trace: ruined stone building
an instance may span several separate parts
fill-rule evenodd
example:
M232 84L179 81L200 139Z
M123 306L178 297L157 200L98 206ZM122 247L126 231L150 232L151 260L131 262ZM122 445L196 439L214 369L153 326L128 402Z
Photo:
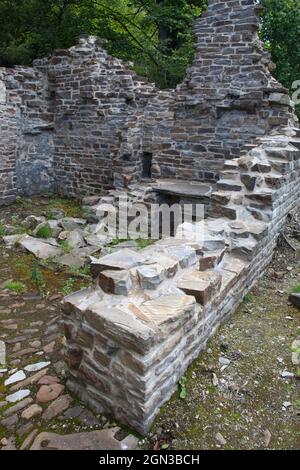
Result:
M96 410L103 410L142 432L148 431L160 405L170 397L186 368L199 353L222 320L230 315L271 259L277 236L288 212L299 202L300 134L293 104L286 89L271 76L273 65L258 37L259 21L256 0L210 0L208 9L195 24L195 59L184 80L175 90L161 91L151 84L142 81L118 59L113 58L105 51L103 41L94 37L82 37L78 45L68 50L59 50L47 59L37 60L31 68L0 69L0 204L12 202L18 195L42 194L49 191L76 197L91 194L114 197L112 190L122 188L133 194L161 192L161 181L165 192L181 200L206 198L207 217L204 222L207 238L201 246L192 241L163 240L140 252L128 250L110 255L92 263L95 286L66 298L64 318L67 343L66 353L70 369L69 387ZM193 183L191 191L183 182Z

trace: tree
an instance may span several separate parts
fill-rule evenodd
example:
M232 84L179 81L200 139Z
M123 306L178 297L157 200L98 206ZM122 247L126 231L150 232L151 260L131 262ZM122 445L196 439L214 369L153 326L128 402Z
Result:
M292 86L295 81L300 80L300 5L299 0L262 0L261 4L265 7L262 16L262 38L270 52L273 60L277 67L273 73L276 78L292 92L294 92ZM296 109L300 118L300 105Z

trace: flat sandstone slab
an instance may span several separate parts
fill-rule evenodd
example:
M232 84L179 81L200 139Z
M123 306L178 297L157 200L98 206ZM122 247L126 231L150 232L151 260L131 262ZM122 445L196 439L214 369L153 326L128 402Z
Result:
M222 277L219 273L212 271L207 271L203 272L199 271L194 271L187 274L178 282L177 287L182 290L187 294L195 297L196 301L202 305L206 304L219 292L221 287Z

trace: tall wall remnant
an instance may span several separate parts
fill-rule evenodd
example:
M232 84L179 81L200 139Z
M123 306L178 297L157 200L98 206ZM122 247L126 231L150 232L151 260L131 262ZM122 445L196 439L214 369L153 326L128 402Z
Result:
M211 1L207 11L195 24L196 49L194 62L185 79L175 90L159 91L154 85L143 82L121 61L110 56L103 48L104 42L94 37L82 37L78 45L68 50L58 50L49 58L35 61L33 68L1 69L0 81L1 85L0 118L1 125L0 202L11 201L19 194L32 194L50 190L75 196L106 191L115 187L127 187L141 179L144 154L152 157L151 176L156 177L186 178L198 181L217 180L225 159L237 157L245 144L253 143L256 138L295 121L292 104L285 89L269 74L272 67L269 56L260 43L257 32L259 27L258 6L254 0Z

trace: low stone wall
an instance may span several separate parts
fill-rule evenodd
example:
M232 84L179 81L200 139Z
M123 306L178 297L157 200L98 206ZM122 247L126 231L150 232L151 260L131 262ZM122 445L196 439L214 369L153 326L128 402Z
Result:
M300 131L289 128L284 134L262 139L251 154L226 163L236 169L230 173L231 181L226 168L215 195L216 215L201 222L204 236L202 241L167 239L139 252L124 250L93 261L92 268L96 284L91 288L66 297L63 316L67 341L66 356L70 372L68 387L94 409L114 415L116 419L132 427L143 434L147 433L161 405L170 398L187 367L198 355L221 322L232 313L271 260L278 236L288 213L299 203L300 183ZM256 177L254 186L249 190L249 180ZM272 179L272 188L266 186ZM231 217L227 218L229 208Z

